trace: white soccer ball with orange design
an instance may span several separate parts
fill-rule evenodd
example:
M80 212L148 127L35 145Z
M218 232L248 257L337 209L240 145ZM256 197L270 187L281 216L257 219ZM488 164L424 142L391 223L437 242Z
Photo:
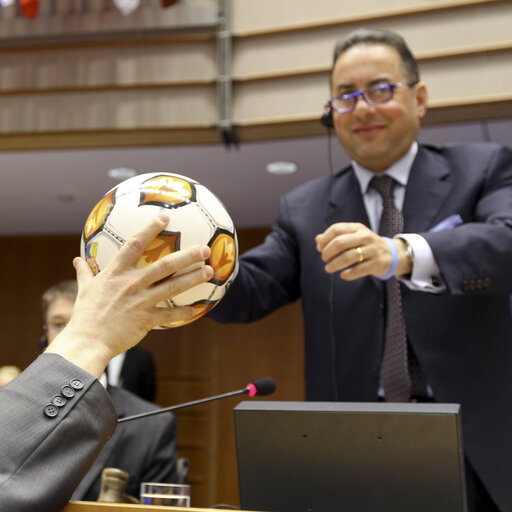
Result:
M200 318L214 307L224 295L238 272L238 245L236 233L232 220L222 203L211 191L194 180L181 175L165 172L139 174L124 181L106 193L93 209L86 221L81 239L81 254L87 261L95 274L100 271L133 233L140 228L160 210L169 211L170 220L168 225L145 251L139 262L139 266L147 265L169 253L195 245L208 245L211 249L211 256L207 262L215 271L212 279L160 304L161 307L193 306L198 313L188 321L174 322L160 327L177 327Z

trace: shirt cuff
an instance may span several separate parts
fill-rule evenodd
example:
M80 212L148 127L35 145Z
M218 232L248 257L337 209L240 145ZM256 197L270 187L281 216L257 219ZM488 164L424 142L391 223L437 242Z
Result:
M407 276L396 276L398 280L412 290L438 294L443 293L447 289L441 276L440 270L436 262L431 248L425 238L418 234L411 233L409 234L399 234L394 237L404 239L411 247L414 255L414 262L411 275Z

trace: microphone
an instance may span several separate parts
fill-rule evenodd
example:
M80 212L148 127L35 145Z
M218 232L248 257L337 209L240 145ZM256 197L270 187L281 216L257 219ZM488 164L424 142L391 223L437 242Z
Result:
M271 378L265 377L256 380L250 383L244 388L239 390L226 393L206 398L180 404L139 414L117 419L119 424L120 423L172 411L212 401L239 395L242 394L247 394L251 397L258 396L263 396L271 394L276 390L276 382Z
M248 393L250 397L259 396L263 396L271 394L276 390L276 384L273 379L268 377L264 377L256 380L253 382L248 384L244 390L241 390L242 393Z

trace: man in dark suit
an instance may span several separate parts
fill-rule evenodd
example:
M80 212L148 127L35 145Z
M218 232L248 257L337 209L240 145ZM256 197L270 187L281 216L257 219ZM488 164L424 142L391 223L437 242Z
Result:
M74 493L71 499L86 501L97 501L101 486L102 470L106 467L122 469L130 475L126 487L126 493L138 499L141 482L158 482L177 483L178 478L176 468L177 459L176 448L176 419L171 413L167 413L120 424ZM50 346L58 334L70 322L78 291L77 281L67 280L55 284L44 293L42 299L42 308L47 334L47 342ZM133 393L120 387L110 385L110 381L105 372L99 380L107 389L119 417L130 416L157 409L156 405L140 398ZM134 378L130 383L135 384L141 375L140 367L130 365L133 360L127 357L124 361L123 367L131 368ZM139 348L134 347L110 360L109 366L118 358ZM145 351L141 351L144 359Z
M112 357L138 343L152 327L173 321L188 320L195 312L190 308L159 309L156 304L212 278L213 270L207 265L200 265L210 254L208 247L198 247L173 253L143 268L137 268L137 264L145 249L168 223L168 216L160 214L129 240L100 274L93 276L88 264L78 257L74 261L80 290L73 311L71 320L48 348L17 378L0 389L0 503L3 512L23 512L35 510L54 512L61 510L103 446L115 430L117 414L107 393L98 380Z
M304 313L306 342L306 394L308 400L374 401L429 401L461 403L470 511L512 511L511 465L512 455L512 327L509 304L512 281L512 151L493 144L419 145L416 141L428 99L426 84L421 82L416 61L401 36L385 31L358 30L347 35L336 46L331 77L332 96L325 122L331 124L353 164L338 172L303 185L281 198L276 225L263 244L241 256L239 274L225 297L209 316L223 322L245 322L255 320L300 297Z

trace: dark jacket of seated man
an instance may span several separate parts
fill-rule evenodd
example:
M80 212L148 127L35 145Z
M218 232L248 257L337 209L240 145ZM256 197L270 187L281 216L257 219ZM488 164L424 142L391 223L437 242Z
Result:
M176 417L171 413L165 413L118 424L116 430L111 438L100 453L98 457L73 494L71 500L90 501L96 501L100 491L102 470L106 467L112 467L121 469L129 473L130 477L126 489L126 494L139 498L140 482L159 482L174 483L178 482L177 469L176 438ZM152 411L158 408L155 404L142 399L127 390L114 386L107 385L107 389L115 406L119 418Z

